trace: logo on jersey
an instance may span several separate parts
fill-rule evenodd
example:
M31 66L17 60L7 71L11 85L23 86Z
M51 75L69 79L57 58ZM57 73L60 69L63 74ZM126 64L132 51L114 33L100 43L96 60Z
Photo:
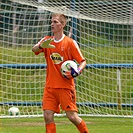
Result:
M63 57L58 53L52 53L50 56L50 57L54 63L55 64L59 64L63 61Z

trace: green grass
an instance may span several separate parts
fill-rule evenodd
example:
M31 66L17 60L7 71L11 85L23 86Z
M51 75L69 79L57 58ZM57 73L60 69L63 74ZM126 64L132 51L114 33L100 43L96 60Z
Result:
M112 118L94 117L82 117L85 121L90 132L91 133L133 133L133 129L132 127L133 123L133 119L129 118ZM2 126L0 130L0 133L45 133L45 128L43 118L10 118L6 119L0 119ZM78 133L78 131L74 125L65 117L55 117L55 121L57 126L57 133Z

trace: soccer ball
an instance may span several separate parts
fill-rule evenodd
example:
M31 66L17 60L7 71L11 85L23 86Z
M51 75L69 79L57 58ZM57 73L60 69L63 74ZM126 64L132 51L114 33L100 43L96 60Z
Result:
M77 65L74 61L70 60L68 60L64 62L61 66L61 71L62 75L66 78L68 78L66 74L71 72L71 67L73 67L76 71L78 67Z
M20 115L20 112L18 108L16 107L11 107L8 111L10 116L15 116Z

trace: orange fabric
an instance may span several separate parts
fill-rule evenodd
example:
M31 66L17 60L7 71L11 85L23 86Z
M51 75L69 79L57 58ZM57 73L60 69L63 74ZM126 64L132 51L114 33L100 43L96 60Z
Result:
M44 91L43 100L43 104L42 109L44 110L49 109L47 110L52 110L57 113L61 112L60 111L60 106L62 109L63 110L67 111L70 110L77 111L76 100L76 93L75 89L73 90L67 89L57 88L59 89L51 88L45 88Z
M73 89L74 85L74 79L71 79L69 80L63 77L60 71L60 68L63 62L67 60L75 60L79 63L85 60L81 52L80 52L78 44L72 39L66 36L61 40L62 41L56 42L55 41L50 44L55 45L56 48L46 48L42 49L38 52L34 53L37 55L42 52L43 52L46 59L47 66L47 70L46 85L45 87L58 88L64 88ZM39 43L38 41L38 45L46 39L50 38L50 36L45 36Z
M56 133L56 127L55 123L49 123L51 124L46 124L46 133Z
M80 124L76 126L77 128L80 132L81 133L89 133L89 132L85 123L83 119Z

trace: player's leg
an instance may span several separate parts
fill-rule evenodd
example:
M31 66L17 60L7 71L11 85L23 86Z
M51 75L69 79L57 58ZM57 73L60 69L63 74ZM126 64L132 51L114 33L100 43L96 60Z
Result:
M56 133L56 126L54 120L54 111L50 110L44 110L44 116L46 131L46 133Z
M76 100L76 91L74 90L65 89L61 89L60 93L59 94L61 95L60 99L62 100L60 101L61 103L62 110L65 110L66 114L66 115L71 122L75 125L80 132L81 133L89 133L88 129L87 128L86 124L78 115L77 113L78 109L77 111Z
M57 114L59 111L59 107L58 103L59 104L55 97L54 92L55 94L55 90L51 88L45 88L44 91L43 100L43 104L42 108L44 111L44 117L46 129L46 133L56 133L56 126L54 120L54 115L55 111Z
M76 126L80 133L89 133L87 126L83 119L82 119L78 116L77 112L71 111L66 111L66 115L71 122Z

